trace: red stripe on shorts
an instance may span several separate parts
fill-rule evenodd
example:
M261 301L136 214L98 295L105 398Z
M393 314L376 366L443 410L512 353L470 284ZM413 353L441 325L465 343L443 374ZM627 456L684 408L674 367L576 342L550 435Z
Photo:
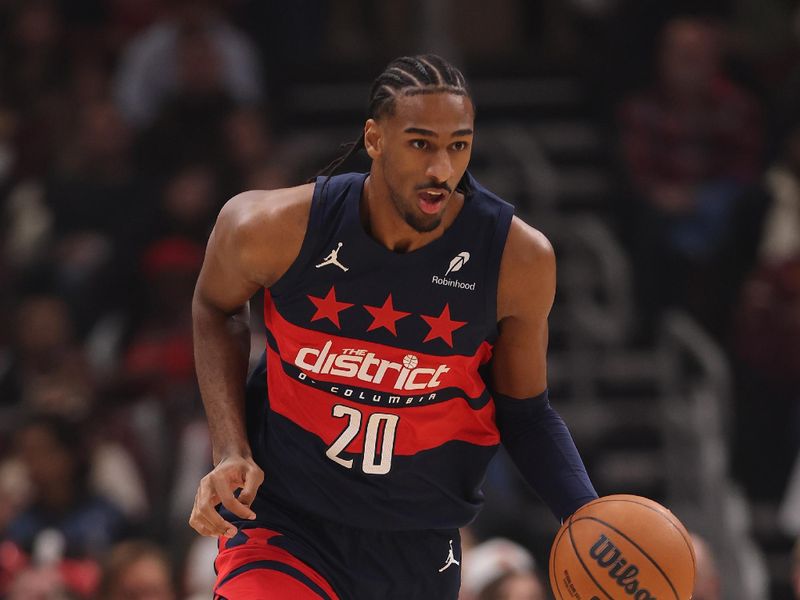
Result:
M230 600L248 600L277 598L308 599L319 600L320 595L301 581L284 572L267 568L256 568L244 571L226 581L226 578L238 569L246 568L250 564L261 563L270 561L282 564L299 572L315 584L333 600L340 600L328 581L314 569L284 549L270 544L269 540L283 534L264 528L253 528L240 531L248 538L246 542L230 547L225 547L229 540L221 537L219 543L220 550L214 564L218 575L214 593Z

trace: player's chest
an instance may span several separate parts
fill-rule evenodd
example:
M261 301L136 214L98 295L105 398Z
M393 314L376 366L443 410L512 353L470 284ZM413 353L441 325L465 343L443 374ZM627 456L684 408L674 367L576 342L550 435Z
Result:
M433 354L471 354L493 331L495 318L489 314L494 305L489 295L495 293L492 284L485 279L486 267L478 253L451 248L406 260L402 257L381 257L379 253L354 245L351 249L346 242L333 241L313 258L291 290L273 299L276 309L287 319L298 326L341 337L412 349Z

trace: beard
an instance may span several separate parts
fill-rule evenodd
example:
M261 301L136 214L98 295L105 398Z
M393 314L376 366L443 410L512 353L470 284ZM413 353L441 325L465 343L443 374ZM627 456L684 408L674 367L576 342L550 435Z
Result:
M386 179L386 183L392 203L397 212L409 226L419 233L427 233L432 231L440 226L442 219L440 215L427 215L414 212L414 207L405 203L401 195L397 193L393 185Z

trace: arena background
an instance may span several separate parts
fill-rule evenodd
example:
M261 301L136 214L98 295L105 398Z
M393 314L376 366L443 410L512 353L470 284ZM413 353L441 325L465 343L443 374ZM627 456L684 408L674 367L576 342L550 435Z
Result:
M148 581L151 599L209 598L213 544L196 537L186 524L197 482L210 466L208 439L192 366L190 298L208 234L222 202L239 191L301 184L339 153L339 144L358 137L370 82L395 55L438 52L464 69L479 109L472 172L554 242L559 262L558 300L551 319L550 396L570 426L600 494L637 493L663 502L707 542L700 567L707 590L694 597L748 600L800 598L800 559L791 550L800 529L800 201L800 11L792 0L667 1L661 0L220 0L0 0L0 598L123 598L125 586ZM475 543L501 536L526 547L546 580L547 549L558 525L501 454L488 474L486 510L466 534ZM465 598L501 598L485 586L509 565L530 566L521 548L489 546L464 560ZM253 348L264 344L256 299ZM363 157L347 168L367 168Z

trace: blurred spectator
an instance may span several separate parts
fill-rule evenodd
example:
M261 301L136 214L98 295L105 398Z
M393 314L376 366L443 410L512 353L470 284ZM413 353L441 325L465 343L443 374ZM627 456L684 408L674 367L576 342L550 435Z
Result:
M131 454L124 445L117 440L110 438L95 441L91 457L90 485L92 490L111 501L120 509L129 521L139 523L145 521L148 516L149 503L146 494L144 482L138 467Z
M189 165L174 172L165 185L159 221L160 236L181 236L204 247L225 195L220 192L220 184L215 170L203 163Z
M272 162L256 166L247 173L247 176L239 190L269 190L282 188L296 185L297 181L303 181L302 178L296 180L292 179L291 170L289 166L276 162Z
M127 524L121 512L110 502L92 491L88 480L91 468L87 439L82 428L60 417L39 415L31 418L22 425L14 436L14 454L24 468L30 487L29 497L16 515L7 523L2 532L4 542L0 548L0 586L11 577L10 596L19 598L44 597L49 599L64 590L83 598L90 598L97 588L100 572L97 561L116 539L123 535Z
M199 594L204 591L210 593L213 584L205 590L205 581L202 575L202 569L213 563L213 557L203 565L199 564L205 557L203 544L197 536L195 532L186 526L186 514L190 514L195 500L197 483L209 471L209 466L213 465L210 438L207 423L204 419L198 418L186 426L180 434L176 450L176 472L170 492L169 525L171 538L185 540L192 544L192 548L198 547L199 555L193 559L197 562L192 566L192 555L187 561L187 578L192 581L197 581L198 585L191 588Z
M521 546L504 538L494 538L480 544L463 553L462 590L460 598L464 600L545 600L546 595L544 586L535 571L535 563L531 554Z
M48 179L45 200L53 216L53 226L56 282L59 290L69 302L77 317L79 331L84 334L98 318L112 308L129 300L131 282L130 274L135 268L135 260L150 232L156 208L155 195L146 178L135 171L131 155L132 133L109 100L83 106L78 116L74 144L63 152L61 168Z
M761 261L776 264L800 257L800 121L789 130L782 155L777 163L769 168L765 176L764 186L769 199L769 209L764 225L759 252Z
M756 269L744 290L739 317L738 352L748 364L775 379L790 381L800 387L800 355L796 350L800 345L800 321L795 317L800 307L800 124L788 136L783 157L767 171L763 184L755 194L761 197L756 201L768 207L761 232Z
M138 327L126 352L123 367L127 377L141 380L151 390L164 397L188 386L194 389L194 376L191 319L191 302L194 286L203 258L203 247L184 238L172 237L155 241L146 251L141 262L148 290L147 307L144 322Z
M218 551L216 539L195 535L191 542L187 556L184 577L184 585L187 595L186 600L205 600L213 595L216 579L213 566Z
M544 587L539 578L532 572L507 573L485 588L478 597L478 600L545 600L546 598Z
M228 161L229 197L245 189L252 189L247 184L262 167L273 164L277 158L274 153L273 148L274 143L269 132L264 114L253 108L241 108L230 114L225 121L224 130Z
M89 485L90 463L86 437L80 427L61 418L53 416L35 416L21 426L14 437L14 451L24 465L31 484L31 495L28 506L8 523L4 537L16 544L29 555L33 555L46 540L52 547L46 551L56 555L55 563L60 557L81 558L99 558L125 531L126 523L121 511L107 500L93 493ZM61 538L59 543L49 543L55 535Z
M800 307L800 123L788 132L781 157L767 171L762 184L749 195L748 203L767 207L766 216L753 222L762 224L755 267L743 288L736 317L735 350L741 368L737 369L739 406L737 412L737 431L734 453L736 468L753 498L777 498L781 496L799 444L800 436ZM765 397L769 397L769 412L764 412L762 402ZM769 460L771 467L766 473L762 466L764 460ZM774 423L783 423L782 427L776 428Z
M708 23L691 19L677 19L668 23L662 34L657 82L653 87L628 99L621 108L621 131L624 155L636 202L632 209L631 239L643 307L650 317L663 306L678 305L688 308L713 332L719 335L728 312L724 289L727 283L726 258L730 232L737 215L737 200L744 186L756 180L759 167L762 131L758 108L753 98L722 74L717 29Z
M45 93L51 92L63 83L69 56L64 52L62 23L57 8L57 4L52 0L30 0L32 1L15 3L7 36L3 36L2 41L4 47L0 57L0 80L4 81L0 93L2 103L24 111L37 103Z
M134 181L131 154L133 134L111 101L103 98L94 102L82 105L75 121L73 144L64 150L54 184L59 190L71 184L70 188L62 192L63 196L55 198L52 202L60 231L71 231L83 227L103 228L111 233L117 233L121 228L119 221L108 221L113 215L107 214L122 212L126 217L131 205L139 204L142 200L130 198L121 187L130 186ZM108 210L110 201L115 210ZM74 189L76 185L89 189Z
M695 555L695 568L696 568L694 589L692 597L693 600L721 600L721 579L714 554L706 540L695 533L691 533L691 537Z
M191 313L191 301L195 281L202 262L203 246L182 237L168 237L156 241L148 247L142 259L145 293L143 317L134 326L130 341L123 354L120 376L137 402L131 408L133 417L129 423L137 446L141 449L148 486L155 494L154 498L165 505L169 502L167 495L175 483L175 472L183 428L197 416L201 406L194 373ZM167 506L163 506L162 519L168 520Z
M212 83L210 77L219 77L219 85L236 103L254 103L259 101L263 94L260 69L256 53L249 39L229 24L210 0L191 2L187 0L172 0L169 16L155 23L131 41L122 58L116 80L116 97L125 117L137 127L145 127L153 121L165 100L174 95ZM212 62L202 62L212 57Z
M5 204L0 207L0 221L4 222L3 233L3 243L0 247L0 251L11 269L17 272L24 272L46 262L52 241L53 215L45 204L44 187L40 182L33 180L25 180L13 187L5 197Z
M63 300L55 296L43 294L28 296L20 299L13 323L14 331L9 360L11 365L0 377L0 405L49 411L71 417L84 417L91 407L94 399L94 388L91 373L74 336L74 326L68 308ZM0 430L6 429L11 424L2 424Z
M0 463L0 539L8 525L27 504L31 495L30 483L25 469L21 462L12 459Z
M150 126L144 129L140 142L140 162L147 172L163 175L188 162L205 162L211 164L224 164L226 160L225 120L238 105L236 99L225 86L225 75L223 58L210 32L201 28L179 30L176 48L176 75L181 86L164 99Z
M7 149L13 152L13 173L17 176L40 174L49 166L56 149L56 140L60 139L63 128L62 92L69 70L69 55L63 35L64 27L54 0L34 0L30 2L14 2L10 8L8 24L0 41L0 105L4 108L3 137L13 140L13 146Z
M13 342L10 349L9 366L0 376L0 407L5 409L0 432L0 439L11 434L21 415L27 412L37 412L60 416L70 420L84 419L97 409L94 402L98 394L93 373L80 346L75 342L73 325L65 303L55 296L43 294L22 297L13 322L15 329ZM91 489L116 500L127 516L137 518L144 518L147 508L141 478L131 458L116 441L85 439L83 443L91 444ZM0 467L0 496L9 501L17 498L25 486L20 486L17 472L6 464ZM10 498L5 495L3 482L3 473L15 482ZM5 520L0 514L0 531Z
M114 547L105 563L100 592L97 600L176 600L177 596L171 573L171 565L165 553L157 546L151 542L143 540L132 540L120 544Z
M57 569L47 567L43 568L28 568L18 574L11 584L5 600L78 600L79 596L70 592L63 578Z

